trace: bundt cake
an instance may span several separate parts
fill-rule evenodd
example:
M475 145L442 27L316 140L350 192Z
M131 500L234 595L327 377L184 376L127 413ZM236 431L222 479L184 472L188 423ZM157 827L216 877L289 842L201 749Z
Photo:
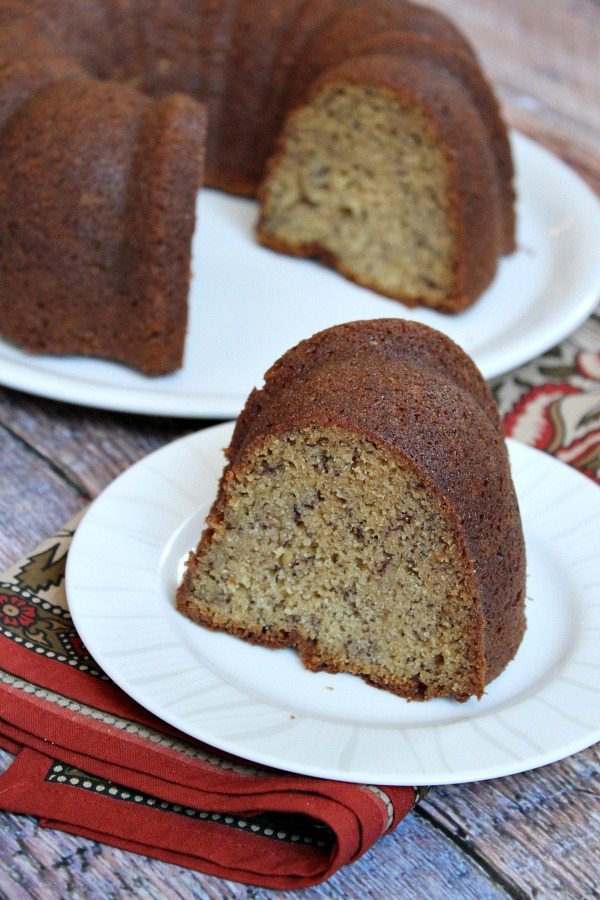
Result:
M323 331L290 350L267 372L263 389L252 391L236 424L216 498L197 548L190 556L175 602L179 611L197 623L272 647L295 646L307 668L353 673L378 686L410 699L481 697L485 687L514 657L524 633L525 554L520 518L501 426L491 393L471 360L449 338L426 326L397 318L349 323Z
M354 280L409 304L422 303L453 312L471 304L493 277L499 254L513 249L512 169L507 134L494 97L467 42L441 14L402 0L272 0L259 6L251 0L0 0L0 334L32 352L81 353L115 358L151 375L175 370L182 361L196 190L202 183L241 195L261 197L258 239L273 248L323 259Z

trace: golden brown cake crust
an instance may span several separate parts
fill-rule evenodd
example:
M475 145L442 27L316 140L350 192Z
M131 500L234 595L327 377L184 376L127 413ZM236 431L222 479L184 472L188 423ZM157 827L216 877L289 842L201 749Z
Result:
M195 192L202 166L204 119L194 100L176 95L154 102L123 86L84 77L76 81L65 80L37 92L9 120L0 133L0 216L6 227L0 283L0 317L3 335L33 352L81 353L119 360L154 376L181 366L186 328L191 235L194 227Z
M490 284L495 274L498 260L506 244L505 226L496 163L487 132L463 85L450 74L440 81L436 65L421 58L379 56L373 55L346 62L325 72L313 85L307 98L290 116L268 165L266 177L259 192L262 208L257 230L260 241L273 249L305 257L316 257L363 285L413 306L420 302L401 292L389 292L373 277L359 277L320 241L304 243L284 239L271 230L265 210L280 163L287 153L287 133L304 107L333 89L342 89L350 85L367 85L382 89L405 106L417 105L426 118L431 132L446 158L450 175L448 199L456 240L453 280L446 297L436 305L445 312L458 312L470 306Z
M495 95L488 81L481 77L481 70L476 59L471 51L430 36L391 31L358 39L351 49L356 56L371 55L391 55L395 57L435 61L435 65L444 70L466 90L473 102L489 139L494 158L501 205L500 213L503 221L503 241L502 252L509 255L515 248L515 194L513 184L514 170L507 130Z
M206 184L240 195L256 196L269 157L291 108L305 102L315 87L352 70L362 78L375 76L396 91L405 91L407 81L424 78L420 91L430 96L435 124L451 155L461 140L467 161L456 169L455 200L468 208L456 219L463 231L454 292L448 309L460 309L490 282L497 254L512 249L514 240L510 153L499 111L469 44L451 23L437 12L402 0L268 0L257 16L255 0L152 3L147 0L0 0L0 218L9 224L9 236L0 249L0 293L23 309L10 315L3 308L3 335L30 350L71 353L79 331L79 352L113 356L154 375L181 364L181 342L190 258L189 235L194 213L194 194L201 181L206 116L198 101L207 103L209 127L206 142ZM118 340L113 326L121 314L115 309L133 286L124 282L122 261L132 254L138 291L145 271L143 294L152 296L147 328L135 336L136 325ZM104 150L105 194L114 203L112 212L89 205L85 224L68 167L75 157L83 184L97 183L100 145ZM143 214L133 208L127 225L121 215L147 178L166 215L149 240L140 233ZM474 136L458 122L451 128L438 111L453 96L462 111L460 119L478 120ZM91 336L83 310L87 298L103 308L109 329L98 318ZM151 172L139 152L138 139L151 149L161 173ZM105 254L86 236L96 225L108 240ZM136 228L133 248L126 239L115 253L116 234ZM55 340L42 321L57 321L56 308L63 310ZM293 249L332 261L322 246ZM44 253L35 235L39 225L51 235ZM37 207L41 170L49 175L41 205ZM62 158L57 149L65 132L72 156ZM158 157L182 160L169 175ZM156 236L176 222L180 223L164 243ZM170 97L170 106L150 110L149 104ZM271 237L270 246L292 253L292 248ZM141 245L159 255L141 262ZM165 324L163 310L174 307L173 319ZM55 223L75 222L69 234ZM87 135L75 126L78 118L87 125ZM149 337L147 359L139 345ZM52 113L40 126L42 107ZM61 274L58 259L67 258L66 271ZM381 284L363 281L384 294ZM20 172L13 170L20 149ZM73 145L73 128L81 146ZM138 320L132 311L122 318ZM502 222L495 222L500 204ZM32 115L30 128L22 118Z
M224 514L229 480L236 477L259 447L273 437L317 426L325 432L337 429L360 436L397 458L431 488L440 499L460 541L465 569L477 586L479 610L484 624L482 686L497 676L515 654L525 629L524 608L525 559L523 534L499 418L490 392L471 360L445 336L417 323L395 319L357 322L328 329L290 350L266 373L264 388L252 392L237 423L227 455L229 460L198 551L191 558L186 579L178 595L178 608L198 620L187 598L195 568ZM311 665L311 647L301 648ZM277 638L270 634L268 641L277 645Z

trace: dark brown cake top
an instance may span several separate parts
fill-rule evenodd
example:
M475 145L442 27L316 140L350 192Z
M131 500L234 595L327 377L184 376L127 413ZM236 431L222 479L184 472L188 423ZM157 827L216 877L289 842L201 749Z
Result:
M487 622L486 655L491 678L506 664L505 645L514 643L510 634L515 602L522 602L525 567L524 545L519 512L499 417L490 390L470 358L449 338L423 324L397 319L361 321L337 326L320 333L291 349L266 373L264 388L252 392L239 418L228 454L231 463L240 462L244 454L270 435L317 426L361 435L386 449L415 469L421 479L441 496L462 537L479 588L483 613Z

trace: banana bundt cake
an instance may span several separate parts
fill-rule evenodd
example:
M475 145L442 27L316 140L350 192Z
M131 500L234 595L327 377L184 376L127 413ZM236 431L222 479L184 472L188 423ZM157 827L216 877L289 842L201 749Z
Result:
M507 134L493 94L468 43L442 15L403 0L220 0L0 0L0 334L31 352L80 353L119 359L149 374L162 374L182 365L196 193L201 184L260 199L259 240L276 250L319 258L357 282L410 305L423 304L454 312L470 305L492 280L499 256L514 246L512 167Z
M236 425L218 491L197 549L191 553L175 602L179 611L199 624L271 647L295 646L307 668L357 674L373 684L410 699L478 697L515 655L524 633L525 553L520 517L501 426L492 395L471 360L450 339L424 325L396 318L349 323L322 332L292 348L266 373L264 387L251 393Z

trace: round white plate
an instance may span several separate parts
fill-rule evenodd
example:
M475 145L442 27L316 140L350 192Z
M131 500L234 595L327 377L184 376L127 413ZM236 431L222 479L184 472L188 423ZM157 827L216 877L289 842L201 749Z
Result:
M201 192L193 248L193 277L190 294L190 323L183 370L154 380L116 364L94 359L31 356L0 340L0 383L42 396L104 408L148 414L219 418L236 417L251 389L262 382L263 373L287 349L325 327L347 321L393 316L419 320L448 334L472 356L486 378L492 378L538 355L572 332L592 312L600 296L600 255L597 241L600 230L600 202L579 177L553 155L522 135L513 134L517 194L518 251L502 260L495 282L471 309L456 317L424 309L412 310L354 284L317 263L277 254L259 246L252 235L257 212L256 203L208 190Z
M600 688L598 650L600 627L598 523L600 519L600 491L590 480L552 458L516 442L509 442L514 478L522 509L528 552L528 628L518 654L481 699L461 704L447 699L411 703L369 685L353 675L307 672L292 649L271 650L202 628L177 613L172 602L186 553L196 544L223 465L221 449L228 444L232 426L228 422L185 437L148 456L123 474L94 502L77 531L68 556L67 593L74 622L86 646L108 675L141 705L189 735L248 760L299 773L349 781L384 784L434 784L480 780L527 770L572 754L600 739Z

